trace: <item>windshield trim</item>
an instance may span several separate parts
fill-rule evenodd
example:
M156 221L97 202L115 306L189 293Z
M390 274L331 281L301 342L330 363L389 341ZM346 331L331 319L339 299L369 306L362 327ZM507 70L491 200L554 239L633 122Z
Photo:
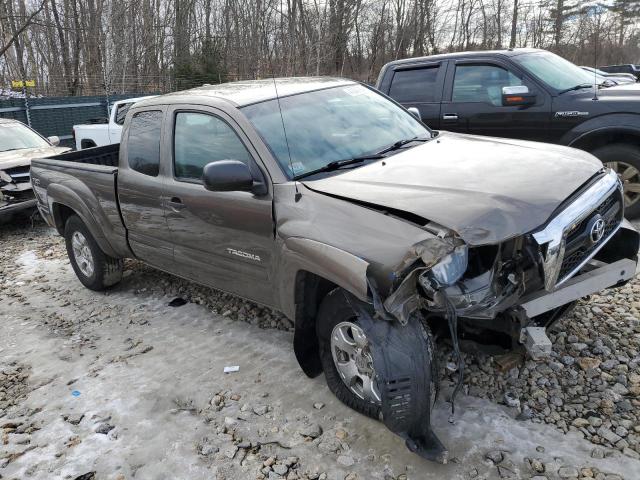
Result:
M326 87L317 88L304 91L275 96L270 98L263 99L240 105L238 105L238 110L243 110L244 108L267 102L280 99L288 98L309 93L316 92L338 88L343 88L349 85L363 85L362 83L354 81L348 81L343 84L326 86ZM273 81L277 87L277 79Z

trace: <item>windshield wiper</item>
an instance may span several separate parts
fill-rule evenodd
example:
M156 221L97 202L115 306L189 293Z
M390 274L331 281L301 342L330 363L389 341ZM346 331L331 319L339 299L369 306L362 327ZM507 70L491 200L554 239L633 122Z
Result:
M431 138L421 138L415 137L413 138L400 140L376 153L362 155L348 159L333 161L320 168L304 173L294 177L294 180L298 180L319 173L333 171L352 164L361 163L367 160L373 160L385 158L385 154L398 149L407 144L417 141L425 142Z
M0 152L6 152L20 150L29 148L31 147L20 147L18 148L10 148L5 150L1 150Z
M361 163L366 160L383 158L382 154L372 154L370 155L365 155L349 159L334 161L330 162L324 166L314 170L309 171L294 177L294 180L298 180L318 173L325 172L333 171L352 164Z
M560 95L567 92L576 90L588 88L592 88L594 84L588 83L581 83L583 84L576 85L572 87L562 90L558 92L558 95Z
M407 144L418 141L419 142L423 142L427 141L431 139L431 137L427 138L418 138L417 136L412 138L400 140L385 148L377 153L377 155L381 155L398 149L402 147Z

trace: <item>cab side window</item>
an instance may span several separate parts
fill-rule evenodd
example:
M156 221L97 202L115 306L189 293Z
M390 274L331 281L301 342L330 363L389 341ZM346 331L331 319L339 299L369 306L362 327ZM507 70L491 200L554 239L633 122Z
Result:
M439 66L433 66L431 67L426 67L396 71L393 76L389 91L389 96L401 103L427 103L435 101L436 94L437 81Z
M524 85L522 80L507 70L496 65L458 65L456 67L453 87L452 102L483 102L498 106L502 106L502 88L506 86L517 86Z
M177 179L192 180L201 180L203 169L206 164L219 160L236 160L241 161L250 166L251 157L245 146L232 128L224 121L218 117L209 114L192 112L178 112L175 119L174 136L174 174Z
M163 112L156 110L138 112L133 117L129 129L127 149L128 149L128 160L130 168L145 175L153 176L157 176L159 172L160 154L160 140Z

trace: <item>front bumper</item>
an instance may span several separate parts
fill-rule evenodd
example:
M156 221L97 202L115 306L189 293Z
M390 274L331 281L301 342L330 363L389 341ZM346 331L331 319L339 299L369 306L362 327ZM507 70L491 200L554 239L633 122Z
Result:
M637 261L625 258L609 264L592 260L582 273L574 276L550 293L544 290L536 292L523 298L520 303L529 318L535 317L584 297L621 284L636 276Z
M0 218L11 215L11 214L36 207L37 203L36 198L31 199L13 203L2 203L0 200Z

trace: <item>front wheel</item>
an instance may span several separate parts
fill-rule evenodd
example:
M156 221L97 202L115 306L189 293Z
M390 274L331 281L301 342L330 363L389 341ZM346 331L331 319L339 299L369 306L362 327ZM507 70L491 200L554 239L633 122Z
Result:
M339 289L335 289L323 299L318 313L317 332L321 360L327 384L336 397L349 407L367 416L378 419L380 411L381 401L372 355L370 341L364 331L355 312L346 300L344 293Z
M390 430L402 437L410 450L429 460L446 463L448 452L431 428L430 415L435 400L437 371L434 364L434 348L430 331L418 315L413 315L406 324L375 318L370 305L359 301L339 287L327 294L321 303L316 324L319 343L320 357L329 389L346 405L363 414L383 421Z
M617 144L608 145L595 149L592 153L606 165L616 172L623 183L624 194L625 214L626 218L636 218L640 217L640 147L634 145L621 143Z
M119 282L122 278L123 264L122 259L113 258L104 253L80 218L76 215L71 215L67 221L65 227L65 240L67 252L72 266L78 278L84 286L92 290L101 291Z

